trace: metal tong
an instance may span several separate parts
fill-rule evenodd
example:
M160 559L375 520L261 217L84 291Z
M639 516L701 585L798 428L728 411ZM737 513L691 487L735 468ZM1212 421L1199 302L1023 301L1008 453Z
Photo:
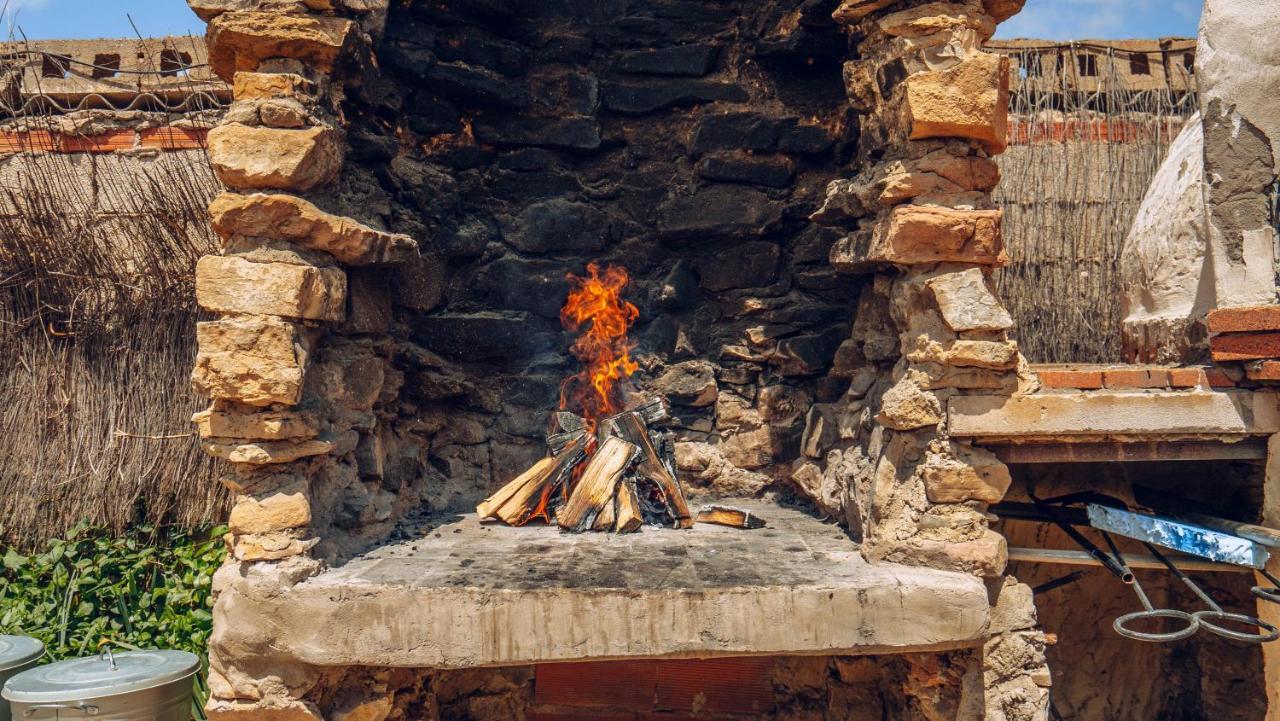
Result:
M1196 612L1154 607L1109 533L1098 529L1111 552L1104 551L1062 518L1055 506L1080 501L1101 501L1127 508L1119 499L1092 492L1077 493L1043 500L1034 494L1034 484L1028 482L1027 493L1038 509L1085 551L1095 558L1124 584L1132 586L1144 610L1122 615L1113 621L1114 631L1127 638L1148 642L1169 642L1187 639L1202 629L1219 636L1246 643L1261 644L1280 639L1280 629L1256 617L1225 611L1168 558L1151 544L1144 541L1144 546L1198 597L1210 608ZM1168 632L1156 633L1137 630L1134 625L1153 618L1185 621L1185 626ZM1252 592L1265 600L1280 603L1280 581L1263 569L1265 577L1273 584L1273 588L1253 587ZM1247 633L1223 627L1217 622L1231 622L1249 625L1261 629L1261 633Z

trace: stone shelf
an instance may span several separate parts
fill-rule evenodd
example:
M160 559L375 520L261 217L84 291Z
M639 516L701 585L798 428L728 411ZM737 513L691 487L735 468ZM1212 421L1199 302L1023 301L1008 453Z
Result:
M364 665L453 668L594 659L700 657L723 655L883 653L948 649L978 645L986 637L990 618L988 595L980 579L964 574L889 564L869 565L841 530L800 511L752 501L735 502L766 518L770 526L752 531L700 524L688 531L652 529L626 536L598 533L567 535L545 526L514 528L480 523L472 513L430 522L415 531L416 539L385 546L299 584L226 609L223 629L242 622L259 627L271 640L272 654L319 666Z

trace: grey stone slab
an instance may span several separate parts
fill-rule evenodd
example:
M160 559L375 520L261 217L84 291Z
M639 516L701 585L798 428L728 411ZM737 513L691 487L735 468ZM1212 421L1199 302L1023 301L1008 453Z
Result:
M770 527L751 531L701 524L687 531L646 527L641 533L622 536L602 533L569 535L547 526L516 528L481 523L470 514L427 528L419 538L384 547L277 594L266 595L251 604L229 604L219 622L256 624L278 653L315 665L378 665L424 667L461 667L591 659L678 657L751 654L892 652L973 646L984 640L989 620L988 598L981 580L964 574L863 561L857 546L837 528L799 511L750 501L734 502L769 520Z

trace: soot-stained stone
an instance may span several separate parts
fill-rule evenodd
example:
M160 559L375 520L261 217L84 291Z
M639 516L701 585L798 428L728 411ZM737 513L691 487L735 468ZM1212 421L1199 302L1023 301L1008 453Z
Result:
M534 95L538 103L548 108L555 109L559 114L580 115L590 115L596 112L599 102L599 80L593 75L575 72L564 72L548 76L534 77L531 82Z
M529 260L511 257L504 257L484 266L476 275L474 289L483 301L496 309L528 311L549 319L558 318L560 308L569 290L564 263L544 260Z
M601 139L597 125L592 118L536 118L513 116L504 114L478 118L473 127L475 138L481 142L502 145L524 145L573 150L594 150L600 147Z
M438 63L427 71L425 78L429 87L441 94L465 99L480 104L515 109L527 108L531 102L531 97L527 90L489 70L460 63Z
M578 64L586 63L590 58L594 49L595 42L592 38L579 35L549 34L542 37L543 44L536 52L537 60L544 63L555 63Z
M691 263L688 259L679 259L664 278L653 290L652 304L658 309L669 312L683 310L693 307L699 299L698 280Z
M836 350L844 338L848 337L848 328L832 328L820 333L799 335L791 338L786 338L779 342L778 352L780 371L787 375L809 375L823 372L830 366Z
M445 62L459 61L470 65L486 67L507 76L515 76L523 73L527 67L529 52L526 48L514 43L485 37L472 29L463 29L442 34L435 46L436 55Z
M555 165L556 157L551 151L540 148L521 148L521 149L502 154L498 160L498 166L504 169L524 172L545 170Z
M821 154L830 150L834 142L826 130L822 126L801 124L792 119L787 122L783 123L778 137L777 150L784 152L807 154Z
M762 59L776 58L780 59L801 58L805 60L816 57L839 57L846 53L848 48L848 40L843 32L835 29L825 29L815 30L801 27L793 30L785 35L762 40L753 47L753 56Z
M616 64L616 69L624 73L696 77L705 75L711 71L714 66L718 50L714 44L692 44L663 48L638 50L621 53Z
M700 80L672 80L644 83L602 83L602 104L607 109L621 114L640 115L668 108L702 104L716 101L745 102L750 98L743 88L735 84Z
M449 313L416 316L413 321L414 336L428 349L451 358L473 360L523 360L552 349L559 340L559 335L549 321L521 312L502 313L480 312L476 313Z
M398 70L416 78L425 76L428 72L437 62L437 57L430 49L414 43L388 40L379 50L378 57L380 63L386 67Z
M398 140L394 137L380 134L371 128L363 127L356 127L348 132L347 137L350 148L349 159L364 162L375 162L389 160L395 156L399 146Z
M409 127L415 133L426 135L455 132L461 128L461 114L452 102L428 91L420 90L410 98L407 110Z
M577 193L582 189L577 175L565 172L547 171L528 171L524 172L502 172L490 184L488 190L493 197L511 202L514 206L522 207L534 203Z
M500 241L500 235L496 227L474 216L468 216L457 228L444 228L437 232L431 240L451 259L467 259L480 256L488 245Z
M717 254L703 258L698 264L702 287L715 292L733 289L766 286L776 278L780 249L777 244L762 241L742 243L734 247L731 253Z
M680 196L668 199L658 208L658 226L661 236L668 241L696 240L702 238L761 234L781 219L781 208L760 191L724 185L716 185L701 190L690 196Z
M727 155L706 156L698 163L698 172L702 177L712 180L757 184L772 187L784 187L790 184L794 176L794 165L787 158L775 158Z
M695 155L717 150L742 149L760 151L769 151L776 148L782 124L782 120L754 113L745 113L740 112L718 115L707 115L700 120L694 131L690 149Z
M541 253L564 250L581 251L599 251L607 246L611 238L611 222L605 213L587 204L560 198L555 198L527 206L512 219L502 225L505 241L519 250L531 253Z

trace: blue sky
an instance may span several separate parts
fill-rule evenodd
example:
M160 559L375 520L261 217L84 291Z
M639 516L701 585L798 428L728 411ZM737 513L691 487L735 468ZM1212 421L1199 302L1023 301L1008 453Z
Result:
M1150 38L1168 36L1195 36L1201 4L1198 0L1028 0L1024 11L999 27L998 38L1024 37L1059 40L1087 39ZM131 37L135 34L126 16L130 14L144 37L171 34L203 34L203 25L186 6L184 0L7 0L7 10L1 30L5 34L16 23L30 39L112 37Z
M1173 36L1195 37L1203 2L1199 0L1028 0L1022 12L999 26L996 38L1030 38L1054 40L1152 38Z

